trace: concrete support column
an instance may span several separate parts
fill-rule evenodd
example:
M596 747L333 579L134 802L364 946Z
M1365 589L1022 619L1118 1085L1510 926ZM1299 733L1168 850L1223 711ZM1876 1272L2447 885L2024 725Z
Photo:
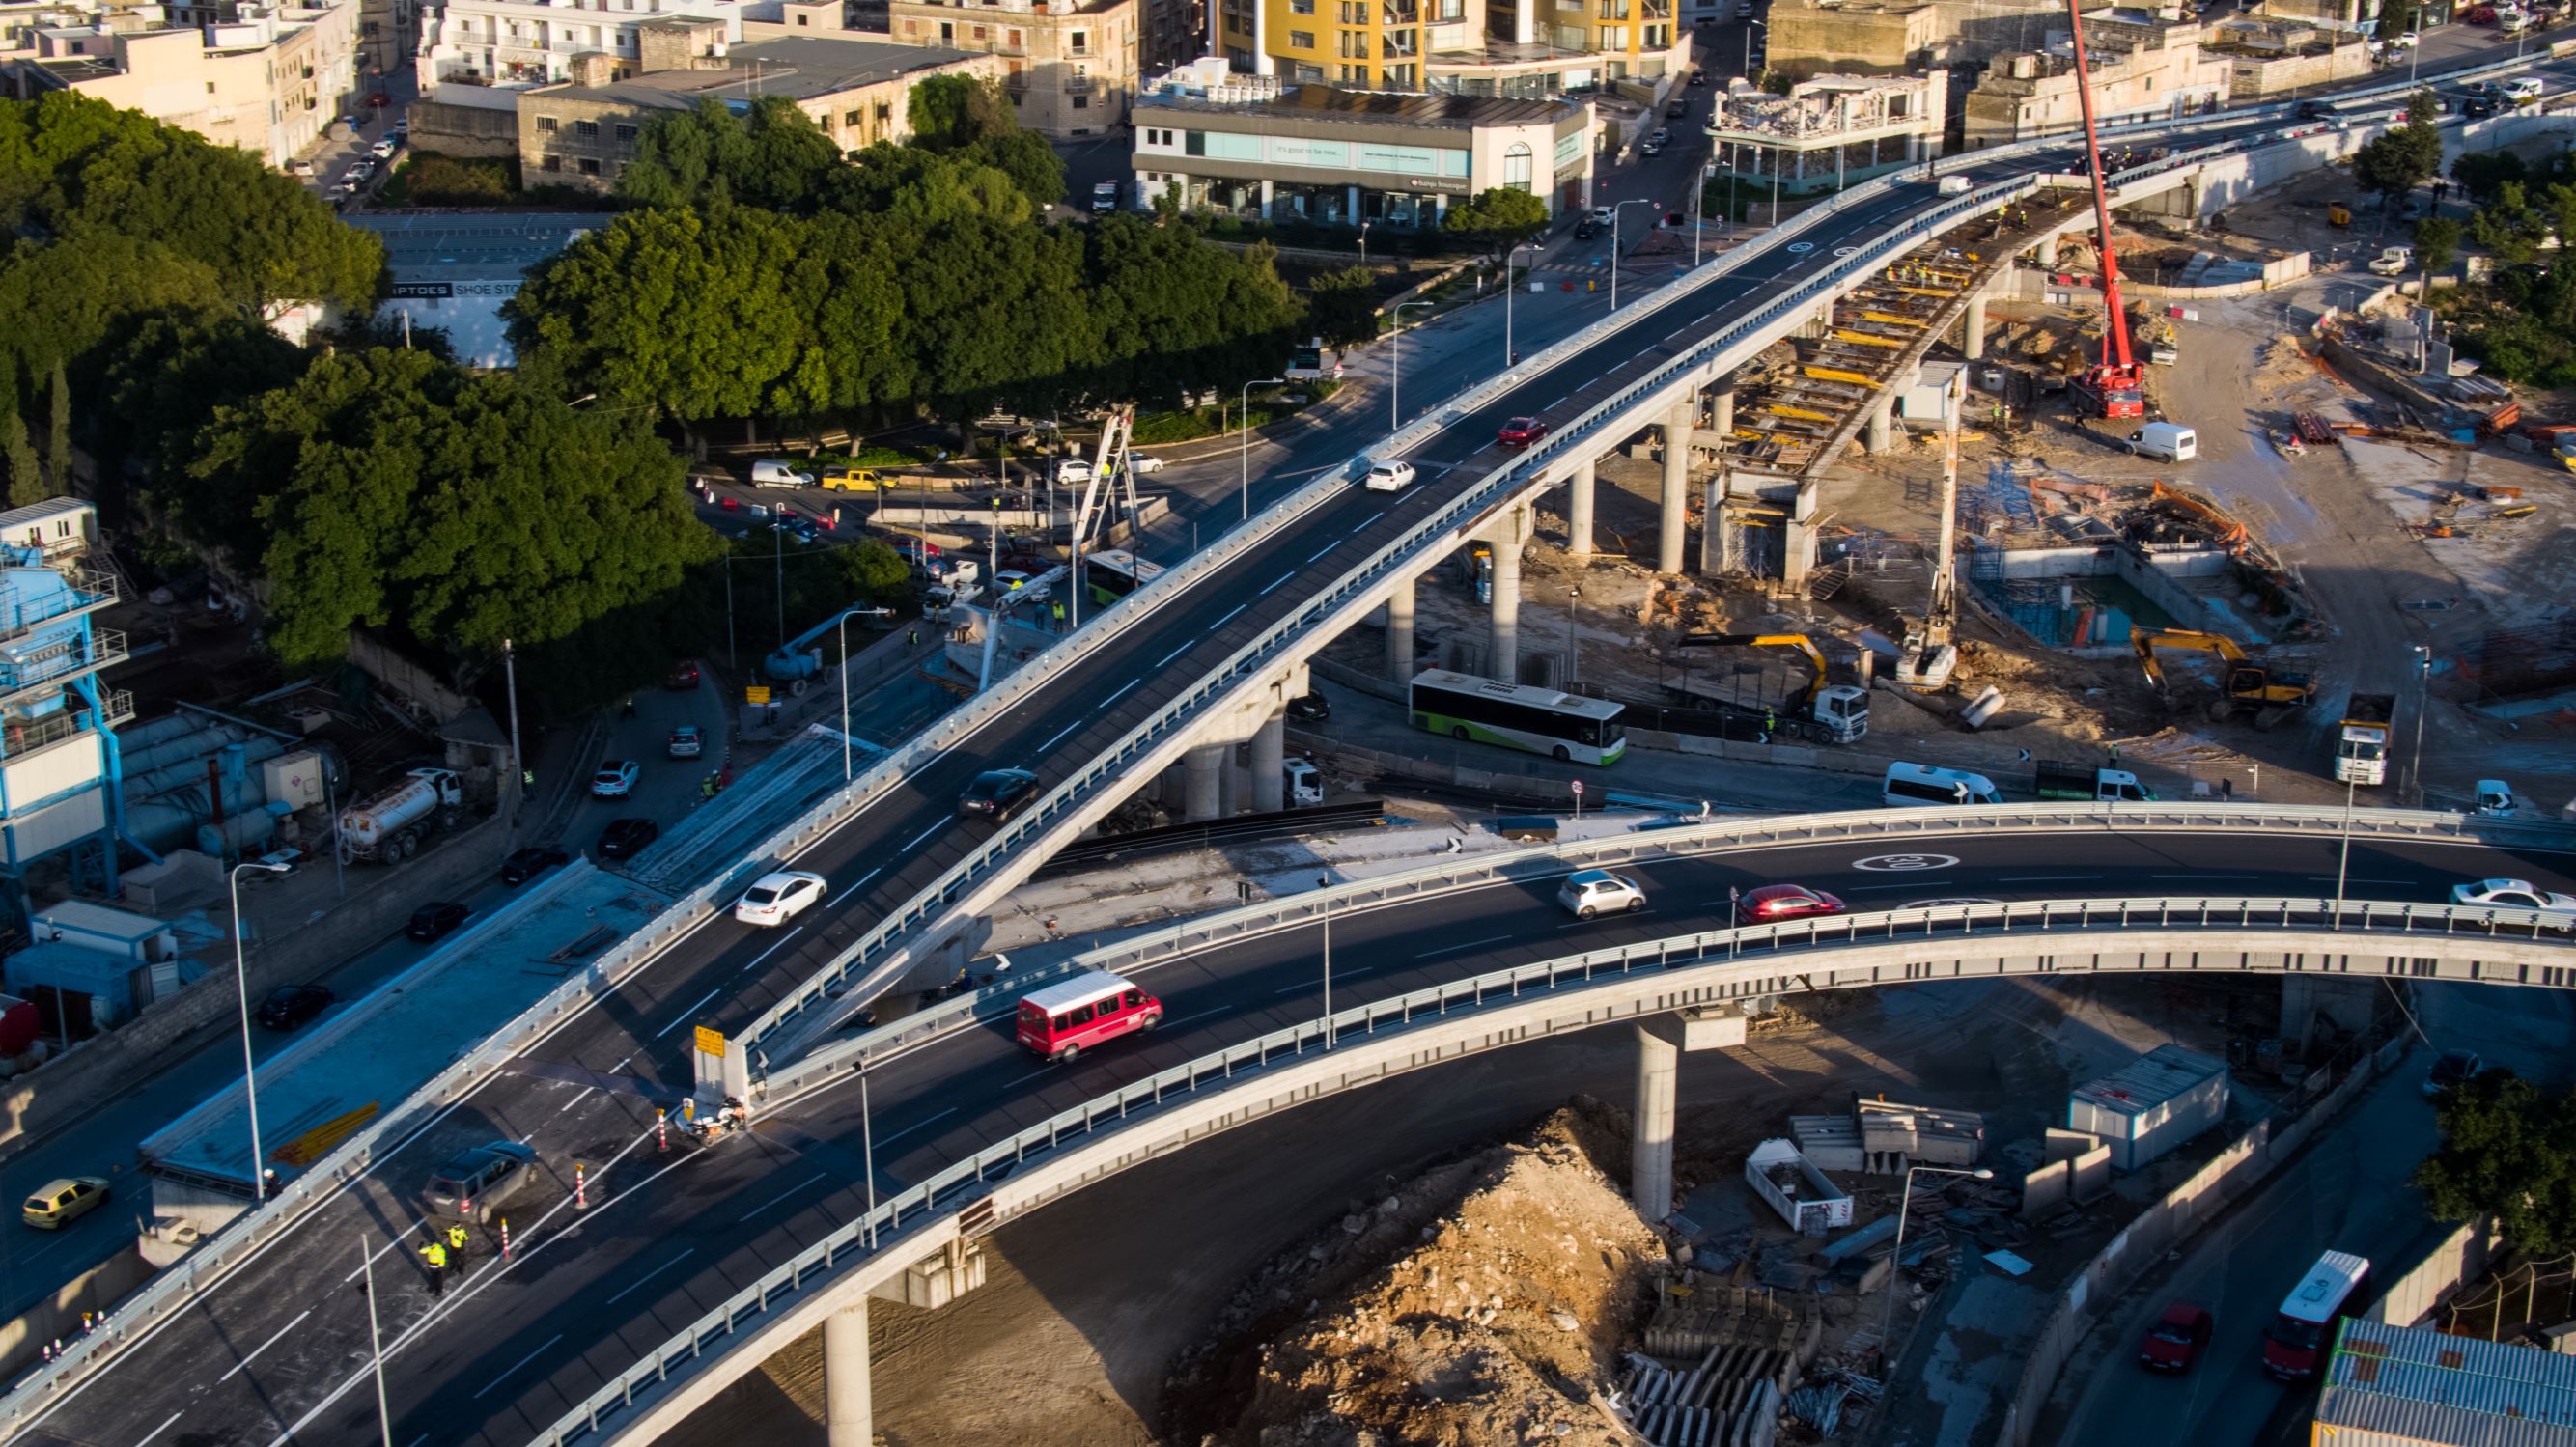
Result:
M1663 466L1657 572L1676 575L1683 570L1688 492L1688 470L1695 433L1696 397L1689 397L1676 404L1663 427Z
M1185 821L1200 822L1221 817L1223 772L1231 746L1217 744L1194 747L1186 755Z
M1980 291L1971 295L1967 304L1962 325L1961 350L1964 358L1971 361L1980 360L1983 354L1984 338L1987 321L1987 294Z
M2058 264L2059 244L2059 237L2053 233L2040 241L2036 247L2036 259L2042 268L2053 268Z
M828 1447L874 1447L869 1351L869 1315L867 1298L863 1296L827 1317L822 1328ZM1665 1167L1669 1173L1669 1142Z
M1395 683L1409 685L1415 672L1415 623L1416 579L1407 578L1399 582L1387 601L1386 672Z
M1591 554L1594 550L1593 534L1597 477L1597 459L1587 458L1578 464L1568 483L1569 553L1578 556Z
M1493 543L1492 601L1490 607L1487 676L1505 682L1517 682L1517 622L1521 599L1521 544L1516 527L1511 541Z
M1892 449L1894 437L1893 411L1894 393L1883 393L1867 417L1864 428L1864 448L1871 453L1882 453Z
M1255 812L1278 812L1286 807L1283 767L1284 761L1284 713L1274 712L1260 726L1253 737L1251 751L1251 783L1252 805Z
M1722 380L1712 392L1712 412L1711 429L1719 445L1722 449L1734 432L1734 415L1736 395L1735 378L1731 375Z
M1638 1054L1632 1140L1631 1199L1640 1216L1651 1223L1663 1221L1671 1211L1678 1062L1681 1045L1655 1020L1636 1026ZM841 1447L837 1436L832 1447Z

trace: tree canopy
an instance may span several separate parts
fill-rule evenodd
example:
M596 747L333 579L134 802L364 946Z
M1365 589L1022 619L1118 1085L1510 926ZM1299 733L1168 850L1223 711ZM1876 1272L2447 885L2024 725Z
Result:
M2546 1094L2540 1087L2505 1070L2487 1070L2444 1095L2437 1110L2440 1145L2415 1170L2429 1215L2444 1221L2462 1221L2492 1213L2511 1245L2534 1257L2555 1257L2576 1248L2576 1093Z
M2438 114L2429 96L2419 92L2410 99L2408 123L2391 128L2364 144L2353 156L2355 177L2363 187L2380 194L2385 202L2393 202L2438 173L2441 161L2442 138L2431 117Z
M1441 221L1443 230L1474 239L1478 244L1497 250L1542 233L1551 222L1546 202L1528 191L1508 187L1488 189L1466 202L1451 208Z

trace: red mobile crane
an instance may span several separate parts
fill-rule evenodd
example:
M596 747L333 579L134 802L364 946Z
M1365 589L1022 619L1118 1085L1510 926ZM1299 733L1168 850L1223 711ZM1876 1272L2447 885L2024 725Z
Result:
M2113 419L2131 419L2145 416L2141 371L2132 355L2113 244L2103 159L2099 144L2080 19L2081 0L2068 0L2080 106L2098 230L2098 250L2108 314L2100 362L2084 372L2071 384L2092 415Z

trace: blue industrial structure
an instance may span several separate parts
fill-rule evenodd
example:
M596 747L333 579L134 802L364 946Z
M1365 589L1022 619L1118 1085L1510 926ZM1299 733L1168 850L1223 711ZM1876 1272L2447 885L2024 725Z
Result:
M129 656L123 633L95 626L94 615L118 600L113 576L85 566L95 535L95 511L86 501L60 499L0 513L0 925L24 929L28 915L27 878L34 865L60 858L74 896L115 897L122 798L121 766L114 728L134 716L131 694L102 688L98 673Z

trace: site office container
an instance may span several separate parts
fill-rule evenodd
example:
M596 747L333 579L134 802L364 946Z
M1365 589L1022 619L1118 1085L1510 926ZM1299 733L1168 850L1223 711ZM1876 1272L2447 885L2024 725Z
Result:
M1044 1059L1070 1061L1085 1051L1129 1033L1151 1029L1163 1019L1163 1002L1115 973L1091 971L1031 993L1020 1002L1016 1031L1019 1043Z

